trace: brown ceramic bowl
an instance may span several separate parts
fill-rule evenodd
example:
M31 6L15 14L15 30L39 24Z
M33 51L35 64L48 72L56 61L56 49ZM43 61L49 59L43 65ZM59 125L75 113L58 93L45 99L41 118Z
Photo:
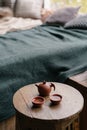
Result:
M62 96L58 94L54 94L50 96L50 100L53 105L55 105L59 104L62 99Z
M32 104L33 102L34 107L41 107L44 102L44 98L40 96L37 96L32 99Z

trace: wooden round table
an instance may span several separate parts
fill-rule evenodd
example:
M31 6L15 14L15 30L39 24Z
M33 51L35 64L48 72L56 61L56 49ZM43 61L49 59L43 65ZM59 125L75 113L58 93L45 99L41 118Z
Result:
M51 103L48 96L45 97L45 101L41 108L34 108L31 100L35 97L39 95L37 87L36 88L35 84L31 84L23 87L17 91L14 95L13 99L13 103L16 110L16 130L29 130L30 127L30 130L67 130L69 127L69 130L74 130L76 124L75 123L75 119L77 122L76 121L77 125L79 121L77 121L80 113L82 109L84 104L84 100L82 96L79 91L78 91L74 88L68 85L63 84L59 83L53 82L55 85L56 89L51 91L50 95L55 94L55 93L58 94L62 95L62 101L57 105L51 105ZM75 130L79 130L79 127L78 129Z

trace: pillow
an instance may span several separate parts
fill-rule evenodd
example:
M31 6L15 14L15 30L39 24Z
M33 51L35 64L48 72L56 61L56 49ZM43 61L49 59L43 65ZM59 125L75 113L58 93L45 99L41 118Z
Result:
M14 9L14 7L16 0L3 0L3 6L10 7L12 9Z
M52 10L48 10L43 8L41 12L42 12L41 15L41 21L44 22L46 18L52 14L54 12Z
M20 17L34 18L37 19L41 18L41 11L43 4L43 0L17 0L15 8L15 16Z
M65 24L64 28L68 29L72 28L70 29L87 29L87 14L85 14L85 15L77 17L74 19Z
M13 15L13 11L8 7L0 7L0 18L7 17L12 17Z
M46 23L56 23L62 25L63 25L74 18L75 18L80 8L80 6L78 7L67 7L60 9L56 11L45 20Z

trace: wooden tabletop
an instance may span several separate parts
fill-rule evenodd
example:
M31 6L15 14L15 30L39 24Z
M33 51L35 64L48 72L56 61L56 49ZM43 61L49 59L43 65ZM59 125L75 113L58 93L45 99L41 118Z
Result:
M50 103L49 96L45 97L45 103L41 106L43 107L38 108L34 108L32 103L31 100L35 97L39 95L37 87L36 88L35 84L28 85L23 87L17 91L14 95L13 99L13 103L16 110L26 116L32 119L48 120L51 121L49 120L55 121L55 120L59 121L60 120L67 119L74 116L82 110L84 102L83 98L79 91L78 91L72 87L71 86L59 83L56 83L54 82L56 89L51 91L50 95L55 94L55 93L58 94L62 95L62 100L59 104L54 106L50 105L51 101Z

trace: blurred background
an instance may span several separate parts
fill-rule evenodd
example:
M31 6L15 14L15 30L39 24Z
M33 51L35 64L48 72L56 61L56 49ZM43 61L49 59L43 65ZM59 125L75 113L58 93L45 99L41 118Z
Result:
M87 0L47 0L50 1L51 6L52 8L56 8L60 7L58 8L69 5L72 6L79 6L80 4L81 7L80 12L85 13L87 13Z

